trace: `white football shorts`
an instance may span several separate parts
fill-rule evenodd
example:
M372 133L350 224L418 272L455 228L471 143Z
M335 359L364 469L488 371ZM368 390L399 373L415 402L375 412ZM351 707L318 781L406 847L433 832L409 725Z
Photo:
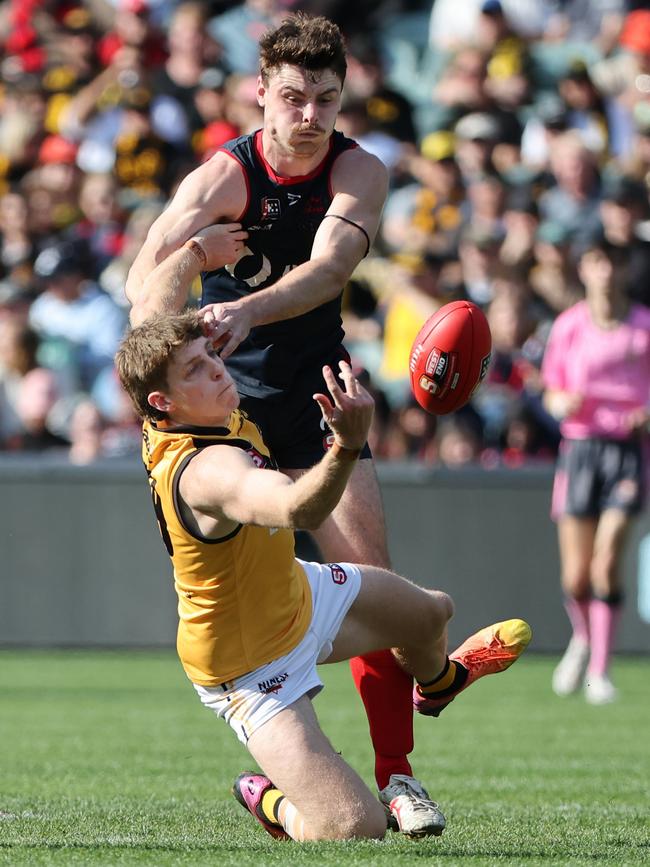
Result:
M357 566L349 563L335 564L322 564L298 560L305 571L311 587L313 608L311 624L301 642L289 653L233 680L212 688L193 684L203 704L212 710L232 727L240 741L245 744L253 733L274 716L304 695L313 698L324 687L316 671L317 664L324 662L331 654L334 640L346 615L357 596L361 585L361 574Z

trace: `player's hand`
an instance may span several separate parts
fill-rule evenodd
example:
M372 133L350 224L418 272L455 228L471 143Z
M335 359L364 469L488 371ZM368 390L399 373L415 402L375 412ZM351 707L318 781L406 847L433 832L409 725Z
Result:
M205 305L199 312L206 335L212 338L215 346L221 346L220 355L225 360L249 334L252 324L246 305L238 301Z
M374 412L374 400L353 374L349 364L341 360L339 365L343 388L338 383L335 374L329 366L323 367L323 376L331 397L323 393L317 393L312 396L320 408L324 420L334 433L337 442L347 449L362 449L367 439Z
M214 270L236 262L242 254L248 234L239 223L224 223L210 225L200 230L193 235L191 240L197 241L205 253L207 260L205 270Z

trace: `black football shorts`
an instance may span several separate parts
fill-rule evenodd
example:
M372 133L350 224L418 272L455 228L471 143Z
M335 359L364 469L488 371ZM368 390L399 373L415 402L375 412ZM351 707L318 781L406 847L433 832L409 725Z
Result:
M608 508L618 509L630 515L638 514L644 506L646 488L644 451L643 444L638 440L621 441L600 439L574 440L565 439L561 443L554 483L552 515L556 518L564 514L579 517L597 517Z
M314 393L328 393L322 374L322 365L310 365L297 373L290 387L280 394L264 398L242 395L240 406L260 428L265 442L280 469L306 469L318 462L332 443L332 432L324 422L319 406L313 398ZM342 346L334 355L322 362L329 365L338 377L340 360L350 361L349 356ZM371 450L366 443L360 458L371 458Z

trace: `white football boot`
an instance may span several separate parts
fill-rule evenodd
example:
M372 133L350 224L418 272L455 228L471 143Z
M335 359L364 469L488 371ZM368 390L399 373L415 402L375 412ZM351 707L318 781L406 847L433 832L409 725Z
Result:
M387 786L379 792L379 799L384 806L387 813L389 827L400 832L409 837L416 838L428 836L440 836L445 828L446 821L436 802L430 799L429 794L415 778L407 775L392 774Z
M594 675L587 673L585 677L584 686L585 698L588 703L594 705L601 705L610 703L616 700L618 696L618 691L614 686L609 678L606 674L600 675Z
M573 636L560 662L554 671L552 679L552 687L557 696L567 696L576 692L581 686L589 658L590 649L587 643Z

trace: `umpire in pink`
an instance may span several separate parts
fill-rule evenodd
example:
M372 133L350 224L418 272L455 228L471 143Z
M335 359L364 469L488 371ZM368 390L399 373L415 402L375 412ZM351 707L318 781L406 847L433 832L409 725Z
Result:
M584 685L585 697L592 705L612 702L618 694L609 677L608 668L623 600L622 556L632 519L642 510L647 486L648 423L650 418L650 310L631 302L622 290L626 253L599 238L585 246L579 260L579 275L585 289L585 299L565 311L556 319L549 337L542 368L546 407L560 422L562 439L553 492L552 515L557 522L565 606L572 628L571 641L553 676L553 690L560 696L571 694Z

